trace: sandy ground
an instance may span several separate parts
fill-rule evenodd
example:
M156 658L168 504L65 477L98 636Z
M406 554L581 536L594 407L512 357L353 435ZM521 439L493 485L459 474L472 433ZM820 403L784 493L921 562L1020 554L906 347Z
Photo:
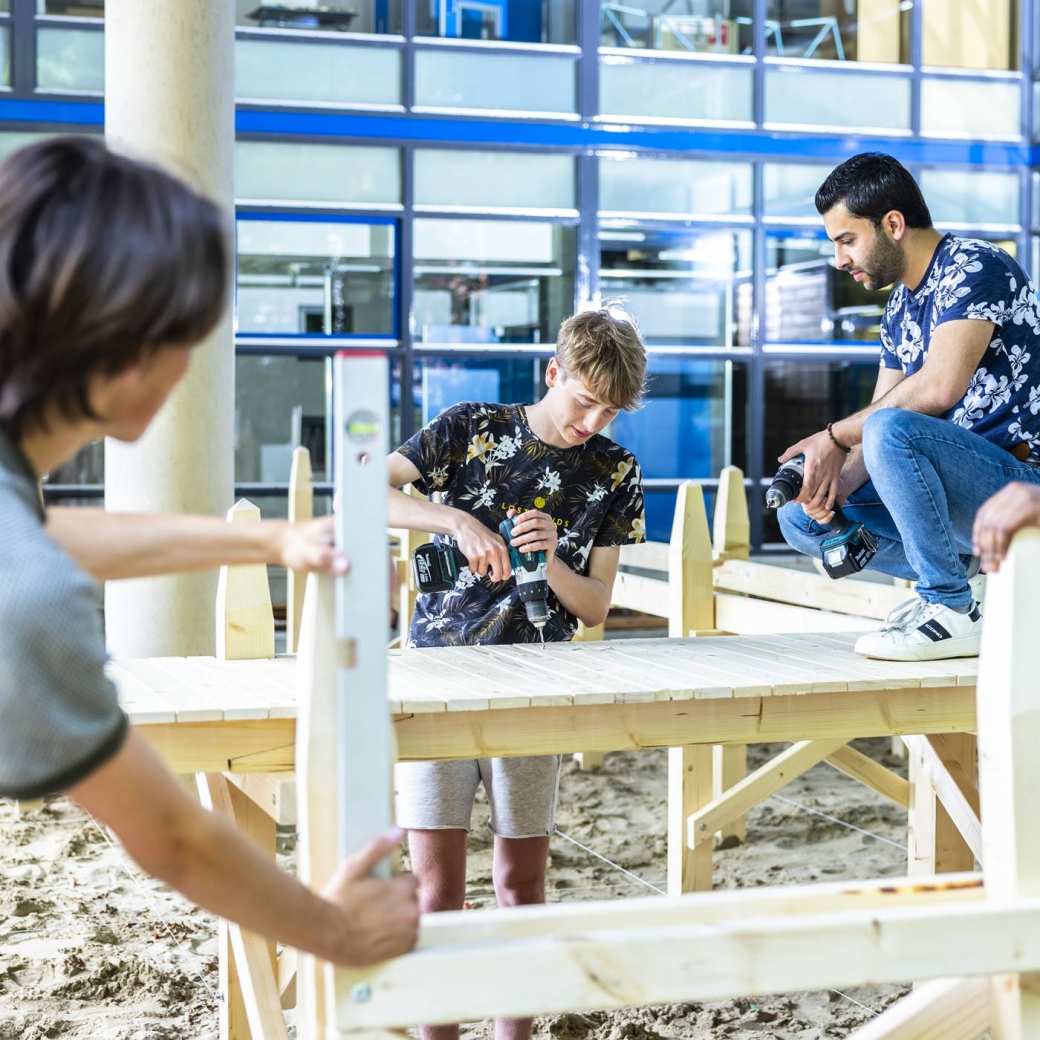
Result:
M142 875L93 823L61 799L38 813L19 819L10 803L0 804L0 1040L103 1038L107 1040L210 1040L218 1035L215 920ZM896 875L905 871L905 815L873 793L821 765L751 814L748 844L716 853L716 887L733 888ZM888 986L699 1005L680 1005L600 1014L560 1015L538 1020L536 1036L576 1040L650 1040L670 1038L746 1040L843 1037L899 996L904 987ZM666 752L608 754L603 771L583 774L566 762L561 790L558 829L653 885L663 886L665 873ZM567 900L652 895L650 890L557 835L552 844L551 900ZM471 837L470 900L476 906L493 904L486 806L478 803ZM884 759L888 740L857 742L873 756ZM492 1036L488 1025L471 1023L464 1032L469 1038ZM877 837L843 827L805 809L827 813ZM283 860L290 868L294 859L292 835L283 839ZM774 747L752 749L753 762L761 761Z

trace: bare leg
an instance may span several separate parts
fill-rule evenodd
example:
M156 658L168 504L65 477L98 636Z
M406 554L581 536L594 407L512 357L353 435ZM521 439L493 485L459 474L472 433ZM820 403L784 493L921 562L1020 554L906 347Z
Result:
M466 879L466 857L467 831L460 829L409 830L408 843L412 870L419 882L419 905L422 914L462 909L465 897ZM458 1025L423 1026L419 1032L423 1040L458 1040L459 1030Z
M549 844L549 837L517 838L504 838L496 835L494 847L493 878L498 904L501 908L544 903L545 889ZM530 1040L533 1018L520 1019L497 1019L495 1025L495 1040Z

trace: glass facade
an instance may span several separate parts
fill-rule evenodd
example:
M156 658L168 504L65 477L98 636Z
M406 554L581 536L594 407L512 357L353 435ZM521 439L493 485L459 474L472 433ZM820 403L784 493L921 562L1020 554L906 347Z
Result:
M646 0L638 4L590 0L329 0L319 3L236 1L237 196L236 347L236 477L272 516L283 510L288 459L295 444L310 446L322 495L330 474L328 360L341 346L382 344L394 358L390 389L396 442L452 403L469 398L520 400L537 397L561 319L589 301L617 300L635 315L651 348L651 386L644 410L616 418L609 433L639 454L646 474L650 536L666 539L677 484L686 477L710 482L730 461L744 468L752 489L759 489L787 444L868 400L874 384L879 319L887 294L867 291L837 271L813 199L829 169L858 150L890 151L917 176L939 228L996 241L1035 274L1040 251L1040 119L1040 15L1021 0ZM0 156L46 132L100 132L104 83L104 0L0 0L0 116ZM49 480L70 501L97 497L103 477L102 451L91 448ZM752 514L754 543L777 541L778 532L756 498Z

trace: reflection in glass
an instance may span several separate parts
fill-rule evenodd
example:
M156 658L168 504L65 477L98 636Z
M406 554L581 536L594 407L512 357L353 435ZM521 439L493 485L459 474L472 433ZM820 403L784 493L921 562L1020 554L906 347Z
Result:
M811 218L819 220L814 201L816 192L833 168L831 165L765 163L764 168L764 194L765 212L766 216L793 219Z
M845 0L841 4L828 0L770 0L767 6L766 45L768 54L789 58L888 63L908 63L908 32L910 3L899 0Z
M935 222L958 225L985 224L1017 225L1019 221L1019 181L1016 173L995 171L963 171L943 169L928 169L921 173L919 183Z
M600 291L603 298L617 299L633 313L648 344L727 347L750 341L750 325L740 337L736 317L738 287L746 283L750 287L751 233L726 231L697 233L644 230L604 230L600 232Z
M752 28L752 0L699 0L695 3L677 4L672 0L642 0L638 3L601 0L601 45L607 47L645 48L691 54L731 54L750 53L753 47Z
M775 124L837 127L851 129L910 130L910 79L905 77L840 69L836 70L781 65L766 67L766 122Z
M752 166L748 163L697 161L634 157L629 153L611 153L600 157L600 213L634 213L694 216L750 215L752 198Z
M1017 51L1018 0L923 0L922 59L924 65L929 66L999 70L1013 70L1018 68Z
M439 0L416 4L416 29L418 35L477 41L495 41L530 44L569 44L575 41L575 0L552 0L548 2L536 0Z
M767 239L767 274L765 312L765 340L770 343L878 343L880 334L880 318L890 289L870 291L834 266L834 246L822 235L808 232L770 234ZM740 298L739 321L749 320L751 305L750 286L745 286Z
M416 404L416 427L426 424L446 409L458 403L469 401L509 404L518 403L532 403L540 396L544 361L539 358L494 358L459 355L436 357L423 357L416 360L414 370L414 397Z
M414 308L416 335L421 342L471 344L518 343L523 344L554 343L560 322L574 310L575 233L573 227L525 221L484 221L417 219L414 224L415 286Z
M244 334L277 334L392 335L394 330L393 309L394 226L390 223L374 223L243 218L238 220L237 313L239 331Z
M99 30L48 26L37 30L37 85L40 90L68 92L102 92L104 87L104 34Z
M276 0L272 2L257 0L235 0L236 24L243 27L288 30L300 30L367 33L399 33L401 29L401 0L306 0Z
M97 441L82 448L74 457L53 470L46 476L44 485L102 485L104 481L104 441Z
M66 17L104 18L104 0L37 0L37 14ZM1 10L7 11L10 9L10 0L4 0Z
M1021 135L1020 118L1021 87L1019 83L1002 81L982 82L975 80L962 81L948 77L940 79L927 77L922 80L921 111L922 133L933 136L1000 138L1015 139Z

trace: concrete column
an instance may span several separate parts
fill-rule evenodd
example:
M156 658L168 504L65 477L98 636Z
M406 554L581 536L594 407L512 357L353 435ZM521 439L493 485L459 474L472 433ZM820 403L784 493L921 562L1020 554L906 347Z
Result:
M209 194L231 214L233 205L234 110L234 3L226 0L106 0L106 133L109 143L123 152L161 164ZM134 446L107 441L105 452L106 508L115 511L189 512L223 515L233 501L234 365L231 307L213 333L195 349L189 373L144 437ZM109 583L105 591L108 646L115 656L206 655L214 653L216 573Z

